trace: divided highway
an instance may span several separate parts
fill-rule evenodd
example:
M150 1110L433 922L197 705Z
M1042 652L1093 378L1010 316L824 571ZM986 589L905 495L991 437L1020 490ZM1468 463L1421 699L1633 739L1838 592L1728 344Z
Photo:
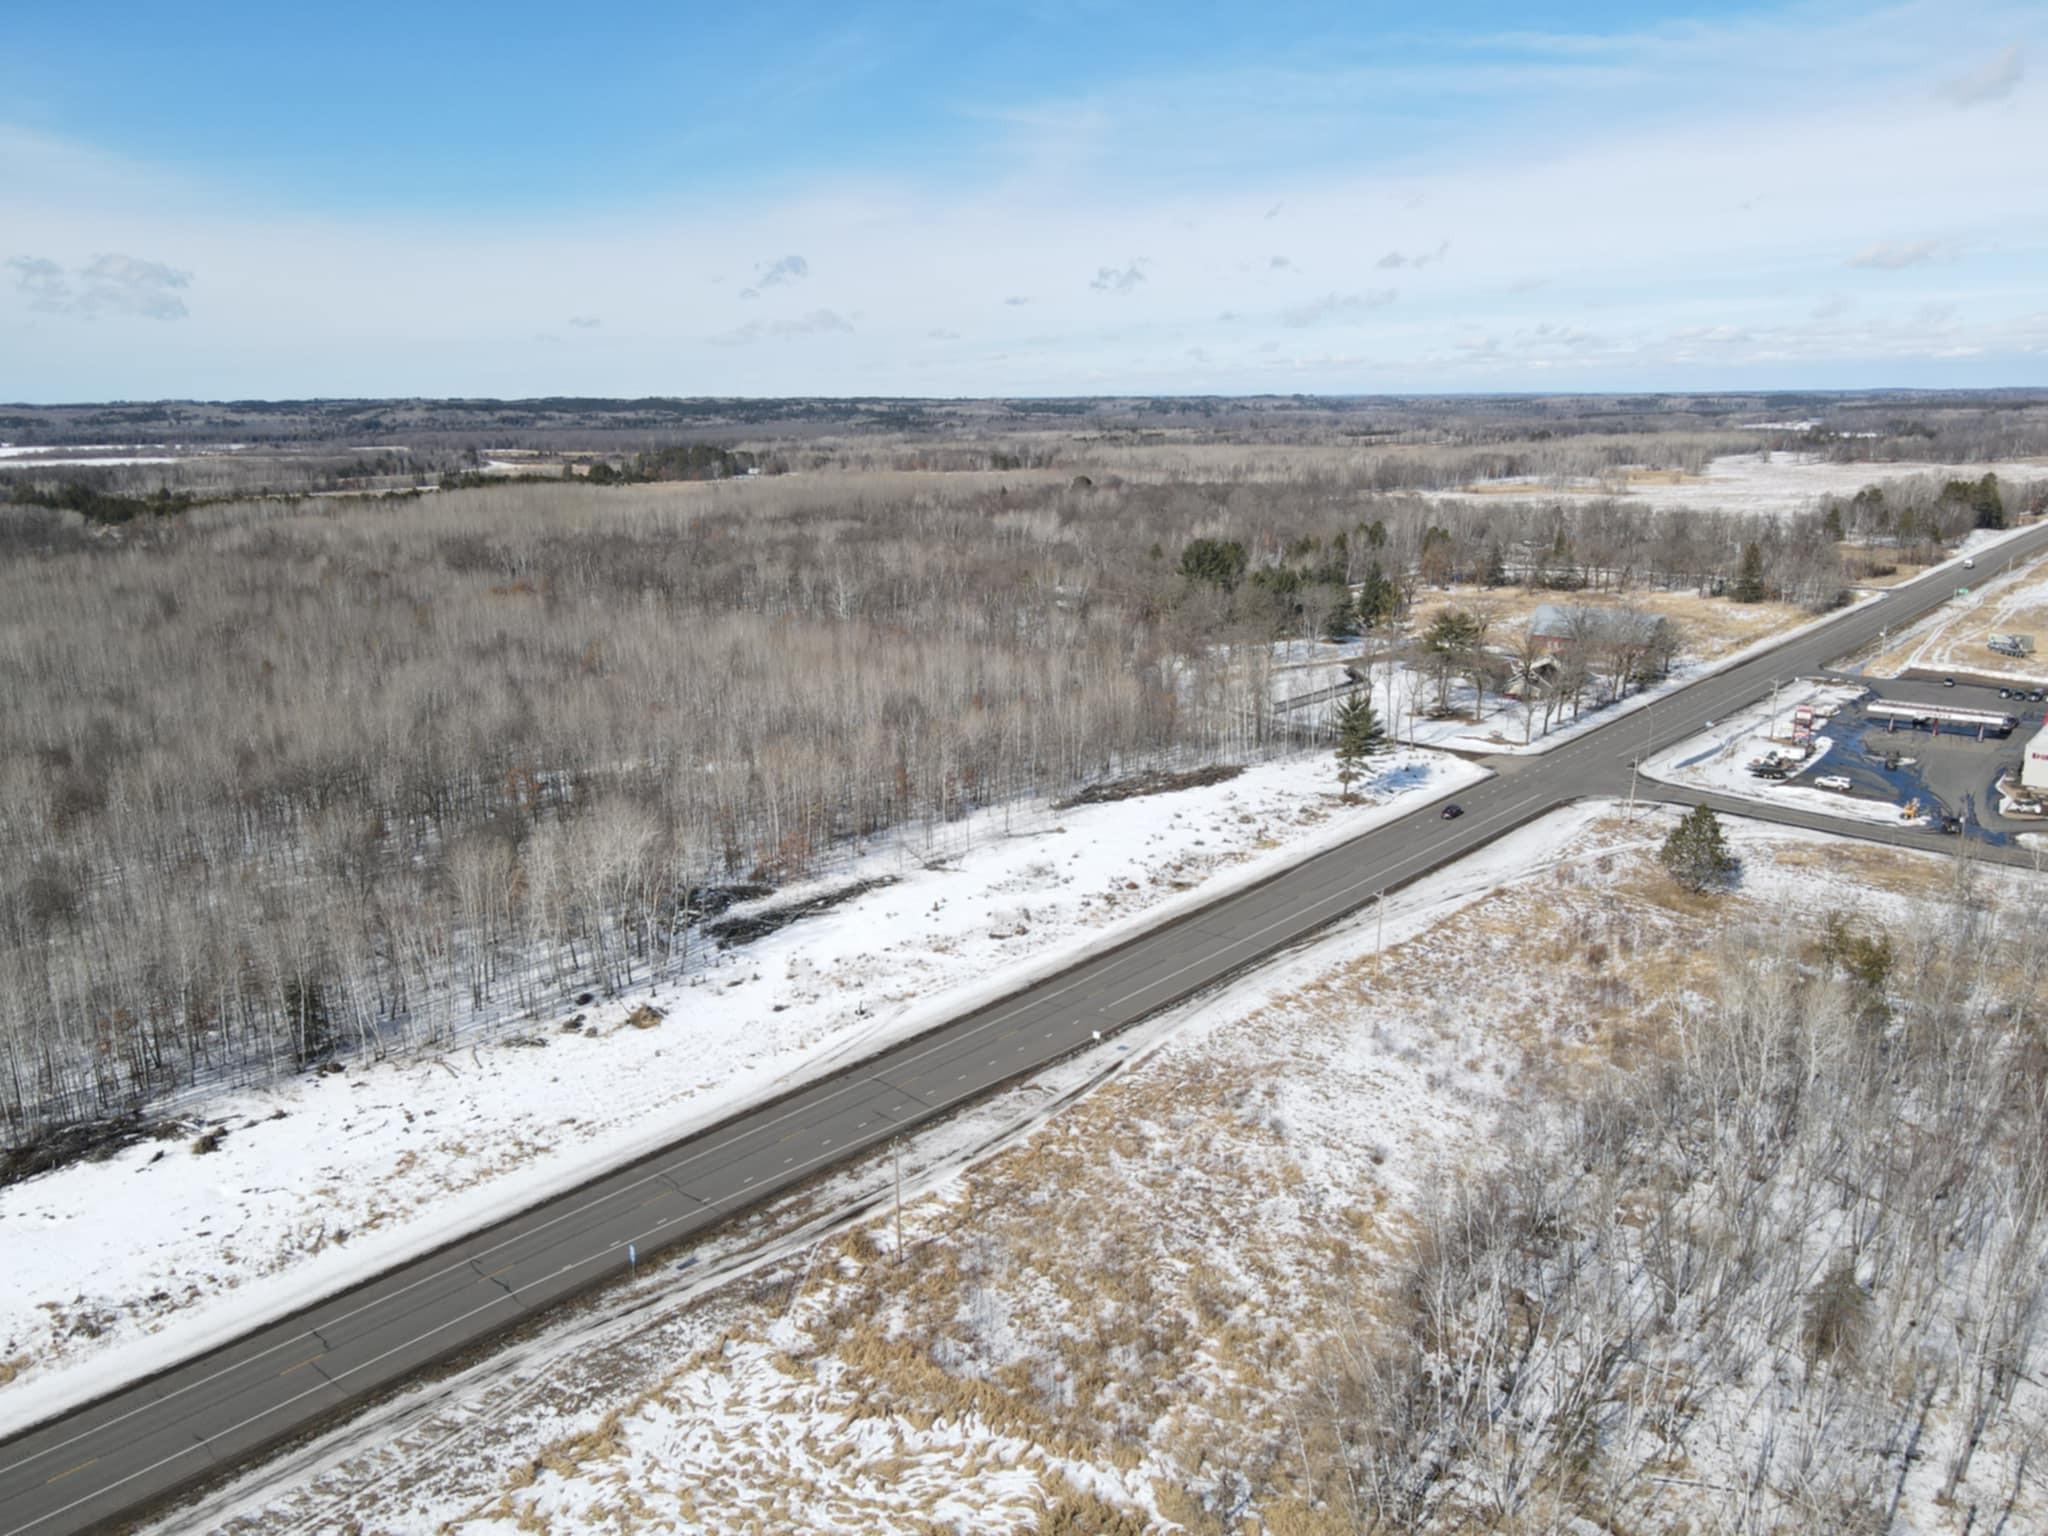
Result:
M1466 815L1448 823L1427 807L1032 987L232 1343L0 1444L0 1536L61 1536L113 1521L227 1468L429 1365L626 1270L630 1244L642 1261L827 1168L1257 963L1359 907L1556 806L1587 795L1627 793L1632 763L1769 692L1773 682L1808 673L1927 612L1950 595L1960 571L1937 571L1722 674L1705 679L1538 757L1494 759L1497 777L1460 795ZM1643 781L1638 796L1687 802L1702 798L1738 814L1848 831L1824 818L1675 791ZM2048 524L2014 536L1965 580L2048 550ZM1855 827L1854 834L1915 846L1951 846L1924 833Z

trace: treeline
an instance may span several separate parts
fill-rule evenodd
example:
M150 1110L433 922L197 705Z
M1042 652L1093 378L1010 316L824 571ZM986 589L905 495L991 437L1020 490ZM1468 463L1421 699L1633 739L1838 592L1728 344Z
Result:
M783 880L890 828L907 835L1023 795L1062 795L1136 766L1243 758L1279 748L1264 677L1228 642L1317 633L1362 590L1507 573L1593 593L1733 580L1752 544L1773 589L1818 603L1839 589L1840 571L1820 521L1649 511L1608 503L1529 507L1352 493L1312 480L1083 484L1056 472L1009 475L804 475L664 486L494 485L421 497L215 504L130 524L119 541L78 537L75 515L13 507L0 515L0 654L10 693L0 724L0 1120L16 1138L206 1077L260 1078L332 1051L404 1049L683 965L710 888L735 879Z
M1993 472L1973 480L1922 476L1867 486L1849 497L1829 497L1823 505L1823 528L1834 538L1848 538L1929 556L1973 530L2001 530L2017 519L2038 516L2048 509L2048 477L2009 485Z
M127 494L103 489L83 479L65 479L52 482L35 482L16 487L13 499L22 504L38 506L54 511L75 513L90 523L115 526L140 518L174 517L198 504L200 498L188 491L172 491L160 486L142 494Z
M640 453L618 464L600 458L588 466L587 477L591 484L602 485L727 479L763 471L763 460L750 451L730 449L713 443L675 444Z

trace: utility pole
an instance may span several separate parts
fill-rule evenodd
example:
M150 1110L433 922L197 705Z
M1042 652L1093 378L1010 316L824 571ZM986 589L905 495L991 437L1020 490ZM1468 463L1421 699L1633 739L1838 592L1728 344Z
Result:
M1377 920L1375 950L1375 985L1381 980L1381 959L1383 947L1384 927L1384 910L1386 893L1383 889L1376 901L1376 916Z
M894 1204L895 1262L900 1265L903 1258L902 1211L902 1193L901 1152L899 1143L894 1152L894 1183L895 1189Z
M1631 763L1630 788L1625 817L1625 824L1632 825L1633 817L1633 810L1636 797L1637 775L1640 758L1632 758Z
M1771 680L1771 721L1770 728L1764 732L1765 737L1774 742L1778 739L1778 681L1774 676Z

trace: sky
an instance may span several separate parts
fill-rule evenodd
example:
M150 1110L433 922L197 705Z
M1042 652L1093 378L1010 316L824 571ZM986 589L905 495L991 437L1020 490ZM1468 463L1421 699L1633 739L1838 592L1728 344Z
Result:
M1696 6L1582 0L1214 4L663 4L200 4L18 7L0 52L0 400L346 396L1234 394L2048 385L2048 8L2036 3Z

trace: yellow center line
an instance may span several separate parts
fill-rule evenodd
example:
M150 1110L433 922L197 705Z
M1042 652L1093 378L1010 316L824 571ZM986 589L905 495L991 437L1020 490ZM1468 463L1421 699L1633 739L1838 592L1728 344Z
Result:
M93 1457L51 1477L46 1480L46 1486L58 1483L93 1465L99 1458Z
M280 1371L279 1376L288 1376L300 1370L321 1358L326 1352L322 1351Z

